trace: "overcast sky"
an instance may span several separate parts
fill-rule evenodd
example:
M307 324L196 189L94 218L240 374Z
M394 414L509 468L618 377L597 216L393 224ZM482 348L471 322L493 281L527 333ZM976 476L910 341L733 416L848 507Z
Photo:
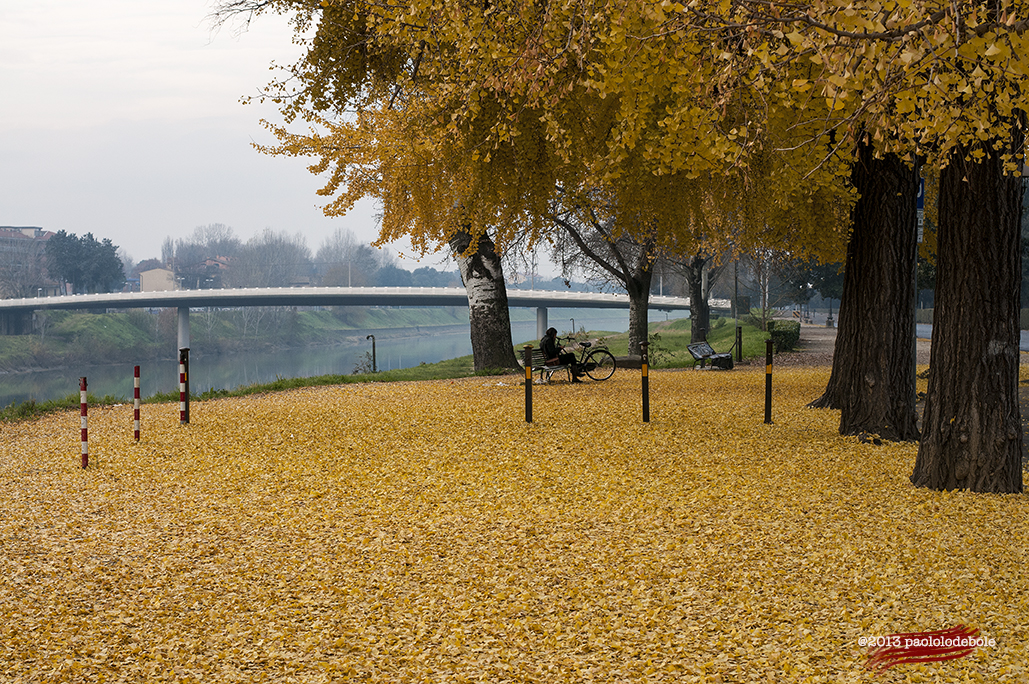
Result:
M312 252L338 227L347 227L366 243L377 236L374 205L361 206L343 219L323 216L316 190L323 184L306 170L308 161L264 156L252 149L251 142L274 142L258 121L277 116L273 105L240 105L240 97L255 93L270 80L270 63L289 64L300 54L284 17L262 16L242 35L227 29L213 34L208 19L210 0L36 0L0 4L0 221L0 225L33 226L110 238L136 261L159 256L163 239L187 237L197 226L215 223L229 224L244 241L264 229L303 233ZM431 257L422 263L402 262L408 269L426 265L449 269L453 266Z

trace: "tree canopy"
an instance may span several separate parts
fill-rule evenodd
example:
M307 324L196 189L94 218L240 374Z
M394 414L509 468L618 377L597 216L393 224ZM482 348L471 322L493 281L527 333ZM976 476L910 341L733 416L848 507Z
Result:
M50 276L63 282L73 284L75 293L86 293L109 292L121 287L125 279L122 263L117 254L118 248L108 237L98 241L90 232L80 238L61 229L47 241L46 254L47 268Z
M272 10L293 15L300 39L311 29L307 52L266 94L282 105L286 126L269 125L281 143L264 152L314 157L313 172L326 174L327 213L343 213L363 196L375 196L383 206L381 241L407 236L423 251L445 243L458 233L492 237L500 249L520 238L530 247L541 239L555 199L567 206L586 205L600 195L619 229L653 243L656 252L680 256L706 252L770 250L825 262L839 262L852 223L866 222L862 247L849 246L847 275L870 293L886 291L851 267L851 258L866 259L878 248L897 247L890 302L907 301L907 270L914 272L917 247L906 235L917 182L916 161L945 176L983 160L990 172L961 172L976 188L960 194L963 202L991 198L1002 204L1013 201L1014 192L993 193L1000 177L1021 171L1025 103L1021 83L1029 71L1026 2L913 0L884 5L876 0L825 0L788 4L754 0L679 3L668 0L620 0L599 4L575 0L418 0L396 4L357 0L226 0L219 11L221 18ZM973 242L950 239L951 248L1017 253L1014 213L1005 205L988 216L1005 224L1002 238L979 220ZM952 204L939 225L961 232L961 211ZM979 293L951 288L955 310L973 303ZM892 195L876 177L882 168L898 182ZM1008 300L990 308L1010 327ZM314 125L307 133L289 130L298 117ZM888 340L892 345L910 333L906 323Z
M270 126L282 142L265 152L314 157L313 172L326 174L327 213L344 213L361 197L370 195L382 202L382 241L409 235L418 249L431 250L465 223L476 236L490 229L500 248L513 241L516 231L528 231L532 241L543 239L549 203L557 194L605 192L618 205L649 216L659 244L688 253L704 242L723 249L727 223L734 226L734 241L785 239L814 254L839 258L846 233L846 212L853 198L841 182L847 165L831 155L831 143L797 127L790 105L776 108L779 147L768 146L751 110L770 116L768 98L753 89L717 82L728 77L716 57L726 50L719 32L675 23L690 17L681 5L666 2L616 3L594 9L577 2L416 2L393 6L355 0L326 1L317 6L299 1L243 1L222 3L220 17L263 11L291 12L299 31L313 30L306 55L266 92L283 107L288 126ZM297 117L315 125L307 133L288 130Z

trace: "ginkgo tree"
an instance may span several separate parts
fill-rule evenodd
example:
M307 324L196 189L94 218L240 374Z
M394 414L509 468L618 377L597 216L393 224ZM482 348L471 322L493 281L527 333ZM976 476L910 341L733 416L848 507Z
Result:
M1017 395L1018 339L1018 229L1020 181L1015 177L1021 166L1024 98L1021 85L1029 66L1025 2L912 2L886 6L872 2L819 2L785 6L742 0L716 7L698 5L683 12L682 25L719 26L736 37L738 54L797 93L812 93L829 105L836 123L833 129L876 148L872 159L896 155L941 171L939 218L939 274L932 365L921 447L912 479L917 485L985 491L1021 491L1021 439ZM897 209L896 248L911 256L909 225L913 224L910 209ZM799 97L780 87L783 103ZM913 187L910 173L904 172L904 187ZM912 401L894 392L896 403ZM904 336L905 324L892 337Z
M476 237L493 225L501 245L515 228L537 231L554 188L604 189L623 207L644 208L660 239L687 252L698 246L701 221L681 220L683 204L657 198L667 179L705 188L686 195L709 216L743 217L743 242L783 243L818 254L839 243L824 224L852 200L842 183L855 157L870 178L879 160L892 164L904 181L895 214L910 236L904 205L913 203L914 172L900 168L905 156L941 166L959 145L987 143L1010 132L1020 28L1016 22L983 20L976 5L954 5L956 15L925 2L888 10L823 3L781 9L743 1L713 8L662 2L629 3L591 12L579 4L420 2L398 7L352 2L326 2L323 13L362 21L337 60L331 49L334 24L321 17L312 59L297 66L293 75L308 86L285 110L317 121L307 104L343 91L357 103L354 113L337 112L331 136L310 135L303 142L321 158L316 171L335 170L325 192L345 204L361 194L380 193L391 219L384 222L383 237L412 233L437 242L459 227ZM881 432L898 425L897 438L909 438L914 397L902 339L911 307L904 302L898 308L865 307L879 314L859 327L865 331L901 312L900 325L877 327L892 368L865 384L888 389L883 393L847 388L850 415L894 402L900 407L862 424ZM888 269L893 301L906 302L905 274L913 271L913 250L887 230L888 240L866 239L865 244L888 246L900 268ZM360 88L346 85L354 59L369 77ZM889 191L867 187L864 200L874 206ZM883 366L867 355L848 374ZM883 291L856 267L849 270L876 294ZM363 155L376 166L374 174L359 166ZM321 9L299 6L308 21ZM1016 167L1017 159L1001 155L1001 166ZM819 211L811 210L812 199L821 195ZM843 341L856 339L843 324Z
M848 243L832 373L825 391L811 406L841 409L840 434L876 434L890 440L913 441L919 437L915 404L915 372L913 338L915 322L916 209L915 198L918 186L917 169L892 153L877 159L871 144L858 143L858 159L853 163L852 182L861 196L853 208L851 237Z
M711 52L717 68L710 78L722 100L732 102L748 101L762 105L738 109L747 117L740 123L760 145L790 160L784 166L803 178L838 184L862 197L855 205L845 200L842 192L837 214L823 213L823 222L838 221L841 228L851 228L847 271L852 281L834 356L834 375L821 402L841 409L841 433L875 432L896 439L917 439L913 358L910 336L914 321L913 296L907 297L914 266L914 210L916 171L875 141L863 126L865 112L860 98L841 86L847 82L825 65L826 53L807 33L819 34L802 19L817 20L828 5L802 5L778 8L758 3L739 2L717 5L695 4L682 8L669 21L669 30L711 36ZM818 231L796 232L786 242L787 249L809 248ZM760 237L760 226L745 231L759 241L759 249L784 246L782 241ZM907 178L906 185L889 187L877 182L889 178ZM896 214L910 203L910 223ZM826 165L835 165L835 173L827 173ZM826 250L814 250L827 261Z
M328 174L326 212L343 213L360 197L372 195L383 204L381 241L409 237L418 249L433 250L459 232L468 232L473 243L487 233L500 250L527 231L530 244L546 234L556 194L603 194L617 211L616 232L646 232L662 249L688 253L721 236L712 227L728 214L756 228L750 235L802 244L798 249L838 251L841 233L824 229L826 215L847 204L825 198L840 195L833 164L798 164L786 155L764 155L757 165L749 157L762 154L758 130L746 126L745 108L761 108L759 100L727 101L707 77L713 72L708 39L637 40L636 36L657 36L667 20L663 3L640 3L591 12L578 2L501 2L482 5L456 1L416 2L397 5L338 0L315 4L283 1L224 3L221 13L273 11L292 12L300 32L315 28L307 53L270 92L290 121L299 116L318 127L305 134L274 128L282 144L265 151L316 157L312 171ZM816 166L815 176L796 169ZM643 79L625 78L637 68Z

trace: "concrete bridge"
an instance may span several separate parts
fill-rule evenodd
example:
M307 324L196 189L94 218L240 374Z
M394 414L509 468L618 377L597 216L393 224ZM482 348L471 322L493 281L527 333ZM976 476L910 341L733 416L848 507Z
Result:
M189 312L191 308L208 307L232 308L251 306L468 306L467 291L462 288L373 287L304 287L195 290L93 294L0 300L0 334L23 334L31 331L31 314L36 311L57 310L97 310L149 308L178 308L178 348L189 348ZM547 328L548 309L557 307L629 309L628 295L581 292L509 289L507 293L509 307L536 308L538 337L542 337ZM658 311L689 310L689 299L683 298L651 295L650 308ZM710 304L713 311L729 310L729 300L712 300Z

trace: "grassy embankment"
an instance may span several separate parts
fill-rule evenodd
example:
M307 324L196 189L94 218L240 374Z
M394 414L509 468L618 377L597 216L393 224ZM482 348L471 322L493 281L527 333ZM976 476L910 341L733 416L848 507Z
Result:
M651 323L649 352L650 358L650 366L654 368L685 368L694 366L694 359L687 350L687 346L690 342L690 328L691 324L689 319L678 319L673 321ZM735 329L731 318L712 319L712 329L707 336L708 342L716 352L728 352L734 343ZM743 357L747 359L763 356L765 352L765 341L768 335L751 324L743 324ZM592 337L600 336L611 352L618 356L628 356L628 333L615 334L591 333Z
M301 378L282 378L273 382L248 385L229 390L209 390L191 395L191 399L200 401L209 399L281 391L303 387L369 382L419 381L468 377L475 375L494 375L507 373L502 370L474 372L472 356L467 356L403 369L356 375L329 375ZM689 339L689 319L652 324L651 368L680 368L692 366L694 361L686 349ZM53 412L78 408L80 399L76 393L61 399L43 402L30 401L0 409L0 421L14 421L27 419ZM718 319L708 337L715 351L729 351L735 335L731 320ZM744 358L763 356L766 335L753 326L744 325ZM601 341L617 356L627 355L628 334L593 331L588 336ZM109 405L128 401L126 397L88 395L90 405ZM143 400L148 403L178 401L178 393L158 393ZM101 317L92 316L95 325L106 325L111 332L124 335L121 322L116 319L107 323L100 323ZM415 314L421 310L399 310L403 313ZM314 320L324 322L325 316L316 316ZM0 337L0 344L13 337Z

